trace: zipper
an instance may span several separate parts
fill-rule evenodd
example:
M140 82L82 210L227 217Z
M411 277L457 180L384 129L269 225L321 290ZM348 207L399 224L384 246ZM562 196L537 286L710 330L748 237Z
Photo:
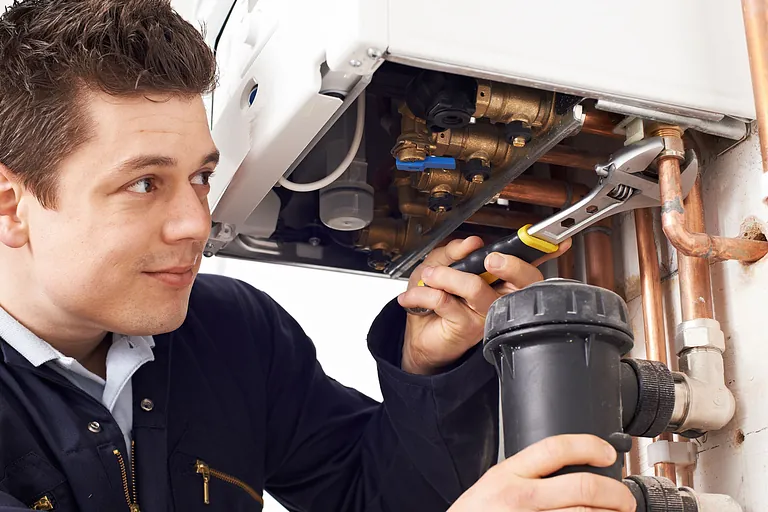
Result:
M212 477L237 486L249 494L252 498L263 506L264 502L262 496L250 486L244 482L227 474L211 468L204 461L197 460L195 465L196 469L196 473L202 475L203 481L203 501L205 505L210 505L210 495L209 484Z
M46 495L41 498L32 505L31 508L33 510L45 511L49 511L54 510L53 501Z
M131 441L131 462L130 466L131 476L131 492L129 489L128 477L125 463L122 455L117 448L113 452L117 458L120 466L122 481L127 504L130 512L140 512L137 497L135 466L135 442Z

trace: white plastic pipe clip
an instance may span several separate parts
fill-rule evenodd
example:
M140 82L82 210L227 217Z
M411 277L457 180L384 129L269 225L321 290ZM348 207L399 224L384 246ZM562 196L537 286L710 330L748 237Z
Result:
M695 464L697 453L695 445L690 442L675 442L663 441L657 441L649 445L647 449L647 455L648 463L652 466L658 463L670 463L682 466L689 466Z

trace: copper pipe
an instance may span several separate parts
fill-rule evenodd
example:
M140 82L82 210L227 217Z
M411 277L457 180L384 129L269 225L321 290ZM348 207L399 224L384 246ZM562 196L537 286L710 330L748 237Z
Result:
M470 224L516 230L528 224L534 224L542 220L540 216L524 212L510 211L503 210L499 208L483 208L474 213L465 223Z
M562 145L557 145L539 159L539 162L553 165L557 165L576 168L584 170L594 171L596 165L607 160L604 156L590 154L568 146Z
M656 477L663 477L668 479L675 483L677 482L677 478L676 465L672 463L657 463L654 467ZM658 437L657 440L672 441L672 433L664 433Z
M647 208L635 210L635 222L636 226L642 297L646 343L646 358L650 360L659 361L667 365L667 360L664 325L662 294L660 275L660 270L653 228L652 210Z
M584 133L594 134L603 136L623 139L625 135L621 133L614 133L615 126L622 120L622 116L620 115L598 110L589 110L585 112L585 117L581 132Z
M652 210L646 208L634 211L635 216L640 272L642 303L643 308L646 351L646 359L657 361L667 364L666 337L665 339L662 294L659 265L653 228L653 221ZM655 465L656 476L662 476L676 482L675 464L660 463ZM657 439L662 440L671 440L671 434L664 433Z
M662 224L664 232L674 247L684 255L715 260L737 260L747 262L754 262L768 254L768 242L759 241L741 238L729 238L714 236L699 232L692 232L686 227L680 178L680 161L673 157L661 157L658 166L662 205Z
M505 186L499 197L512 201L556 208L564 208L578 201L589 193L589 188L584 185L562 181L551 180L526 176L521 176Z
M565 279L576 279L575 266L575 253L573 247L572 247L557 258L558 272L558 277Z
M713 301L711 286L711 276L709 263L706 259L687 256L679 253L678 257L679 273L679 282L682 311L682 320L686 321L698 318L714 318ZM692 232L705 232L705 223L700 176L698 176L694 186L684 201L686 213L685 218L685 228ZM693 466L679 468L680 484L687 487L693 487ZM678 436L679 441L686 442L684 438Z
M585 259L586 261L586 283L615 291L615 277L614 272L613 249L611 235L611 223L610 219L605 219L584 232Z
M682 308L682 320L686 321L698 318L714 318L709 262L705 259L679 254L679 280ZM697 178L695 185L685 200L685 228L692 232L705 232L705 227L701 183L700 178Z
M768 174L768 4L763 0L742 0L742 7L745 27L751 73L753 91L755 102L762 160L763 172ZM768 196L763 200L768 201Z

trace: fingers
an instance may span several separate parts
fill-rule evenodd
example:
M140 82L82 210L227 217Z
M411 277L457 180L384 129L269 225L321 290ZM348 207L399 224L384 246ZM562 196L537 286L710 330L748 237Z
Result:
M453 322L460 323L472 313L461 303L459 299L444 291L438 289L427 287L414 287L399 296L398 301L401 306L405 308L424 308L433 310L439 317L448 318Z
M472 236L465 239L457 239L450 242L444 247L434 250L424 261L424 266L447 266L464 258L474 251L480 248L484 245L482 239L477 236Z
M498 253L491 253L486 258L484 263L487 270L495 276L519 289L523 288L539 281L543 280L543 275L536 267L514 256L506 255Z
M560 243L558 251L555 252L542 257L538 259L534 262L534 265L537 266L544 262L554 259L560 256L571 248L572 244L572 240L570 238Z
M597 467L607 467L614 463L617 457L615 449L607 442L595 436L583 434L579 435L564 435L547 438L529 447L506 460L499 465L519 476L525 478L540 478L548 476L566 466L577 465L589 465Z
M521 289L539 281L543 280L543 275L536 267L544 262L558 257L570 248L572 243L571 239L569 239L560 244L560 248L557 252L545 255L530 264L514 256L497 253L492 253L487 256L484 263L487 270L492 274L509 284L511 284L513 289Z
M579 510L578 506L584 507L584 510L603 510L627 512L633 512L636 507L636 503L630 491L622 482L607 477L589 473L575 473L537 481L532 501L542 510Z
M469 307L480 315L485 316L492 303L498 298L498 293L479 276L459 271L452 268L443 266L444 267L427 267L422 274L422 279L429 287L446 291L451 294L462 298Z

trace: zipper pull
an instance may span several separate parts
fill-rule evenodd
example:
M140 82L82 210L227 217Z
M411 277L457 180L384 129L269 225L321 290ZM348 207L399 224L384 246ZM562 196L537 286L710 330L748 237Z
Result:
M54 510L53 504L48 496L44 496L34 503L31 508L32 510L49 511Z
M203 475L204 504L206 505L210 504L209 492L210 472L208 465L202 461L197 460L196 465L196 473Z
M130 504L129 507L130 512L140 512L140 509L138 504Z

